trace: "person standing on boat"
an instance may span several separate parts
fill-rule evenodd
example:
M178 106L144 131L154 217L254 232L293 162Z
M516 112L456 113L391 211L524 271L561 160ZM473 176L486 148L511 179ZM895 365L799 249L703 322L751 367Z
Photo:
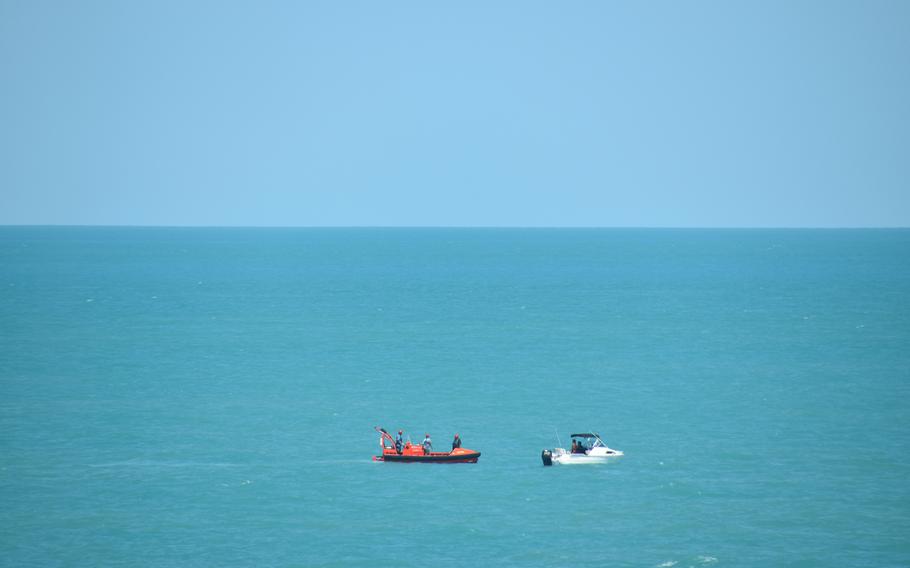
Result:
M461 440L458 433L456 433L452 442L452 448L453 452L456 449L461 447Z
M427 433L426 433L422 444L424 449L424 453L427 454L431 453L432 447L432 441L429 434Z
M403 436L403 431L399 429L395 442L395 447L397 454L401 454L404 443Z

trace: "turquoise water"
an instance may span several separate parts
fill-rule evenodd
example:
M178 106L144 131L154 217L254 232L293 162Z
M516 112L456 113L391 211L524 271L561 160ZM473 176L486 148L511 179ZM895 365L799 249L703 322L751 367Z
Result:
M148 229L6 227L0 235L0 564L8 566L910 566L910 230L843 230ZM454 432L484 454L477 465L403 465L371 462L379 444L374 425L403 429L416 440L429 431L438 447L447 447ZM543 468L538 454L573 431L595 429L627 456L605 466Z

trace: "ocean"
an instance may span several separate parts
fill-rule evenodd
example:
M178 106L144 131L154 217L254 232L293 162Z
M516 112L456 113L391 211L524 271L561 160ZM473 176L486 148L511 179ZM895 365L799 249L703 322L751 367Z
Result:
M0 566L258 567L593 566L686 567L745 566L910 566L910 230L408 229L321 229L1 227L0 246ZM431 433L436 448L448 448L454 432L482 455L477 465L390 464L371 461L380 448L374 426L403 431L416 442ZM540 450L567 444L570 433L593 430L626 456L600 466L542 467Z

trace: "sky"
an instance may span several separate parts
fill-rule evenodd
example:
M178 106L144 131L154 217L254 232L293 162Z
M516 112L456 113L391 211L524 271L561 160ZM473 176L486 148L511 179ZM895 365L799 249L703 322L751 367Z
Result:
M909 227L910 221L910 1L672 1L474 2L276 1L0 0L0 224L227 226L778 227Z

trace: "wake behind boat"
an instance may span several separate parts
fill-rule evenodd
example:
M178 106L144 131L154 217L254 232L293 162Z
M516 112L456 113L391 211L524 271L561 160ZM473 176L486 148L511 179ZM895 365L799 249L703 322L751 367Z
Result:
M380 433L380 445L382 449L382 455L372 457L374 461L413 463L476 463L481 454L481 452L461 447L459 438L459 447L454 447L451 452L433 452L423 445L412 444L411 442L396 441L384 428L375 427L376 431Z
M619 457L625 455L622 451L610 449L596 432L572 434L572 448L568 451L563 448L543 449L541 456L544 466L550 466L554 464L590 464L605 463L611 458Z

